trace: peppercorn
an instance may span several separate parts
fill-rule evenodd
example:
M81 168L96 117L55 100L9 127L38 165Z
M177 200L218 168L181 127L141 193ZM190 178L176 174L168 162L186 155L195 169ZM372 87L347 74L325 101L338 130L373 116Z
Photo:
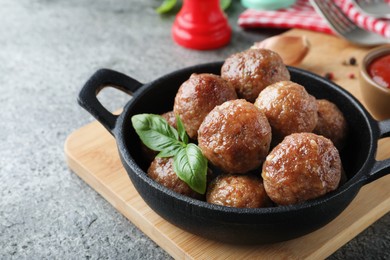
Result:
M332 72L329 72L325 73L324 77L329 80L333 80L334 78L334 74Z
M355 57L351 57L349 60L349 64L352 65L356 65L356 58Z
M357 65L357 61L355 57L351 57L347 60L343 60L342 63L342 65L347 66L351 65L353 66Z

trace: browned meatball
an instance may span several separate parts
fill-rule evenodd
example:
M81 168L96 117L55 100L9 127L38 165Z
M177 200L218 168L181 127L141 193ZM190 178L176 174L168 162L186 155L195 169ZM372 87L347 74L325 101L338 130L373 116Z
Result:
M237 96L233 86L219 76L211 74L192 74L190 78L181 85L175 98L174 105L174 113L180 116L187 133L190 137L195 139L197 136L197 131L204 118L215 106L223 103L228 100L236 99Z
M264 189L261 179L252 175L220 175L212 181L209 186L206 197L207 202L219 205L242 208L256 208L263 207L268 205L269 199Z
M343 147L347 133L347 123L345 118L343 114L334 103L324 99L320 99L322 100L317 100L318 110L318 121L316 126L313 132L317 134L322 135L330 139L334 144L339 149Z
M157 182L170 189L176 192L190 197L199 199L202 198L202 195L194 191L183 181L177 176L173 169L173 157L167 158L162 158L156 157L152 162L147 172L148 176Z
M173 111L168 111L170 112L167 112L161 115L168 123L170 125L176 129L177 129L176 119L175 115Z
M225 102L221 105L214 108L206 117L200 127L198 133L198 140L199 146L203 153L211 163L220 168L227 173L245 173L260 166L264 160L269 150L271 138L271 128L264 114L256 107L243 99L238 99Z
M276 82L286 80L290 80L290 75L280 56L277 53L267 49L248 49L248 50L234 54L226 59L221 69L221 77L231 82L236 90L239 98L243 98L253 103L263 89L267 86Z
M266 192L273 202L282 205L294 204L316 198L336 189L339 184L341 176L342 166L338 151L330 140L322 136L311 133L298 133L287 136L278 146L276 146L267 157L263 165L262 175Z
M308 94L304 87L296 83L289 81L281 81L269 86L260 93L254 104L264 112L273 130L274 137L281 140L286 136L292 133L303 132L312 132L316 125L318 120L316 99L312 96Z

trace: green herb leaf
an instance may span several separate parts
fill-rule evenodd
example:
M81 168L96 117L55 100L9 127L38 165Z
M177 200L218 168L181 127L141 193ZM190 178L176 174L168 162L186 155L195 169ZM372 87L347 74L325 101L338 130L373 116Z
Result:
M182 145L178 139L178 135L177 130L168 124L166 120L162 117L158 115L148 114L138 114L140 115L135 115L131 118L133 127L139 136L142 142L149 148L156 151L171 151ZM171 153L164 153L172 156Z
M180 149L184 147L184 145L179 142L177 143L176 143L171 146L166 148L156 155L158 157L172 157L176 155Z
M204 194L206 190L207 164L208 162L197 145L190 143L188 145L188 137L185 131L184 126L179 116L176 118L178 127L178 131L167 123L167 122L162 116L151 114L138 114L140 115L135 115L131 118L133 127L143 143L150 149L161 152L156 156L163 157L173 157L174 161L174 170L178 177L190 186L195 191L199 193Z
M186 144L188 144L188 136L185 130L185 128L181 119L178 115L174 115L176 116L176 121L178 133L181 140L183 142Z
M164 0L164 1L156 10L157 13L161 14L166 13L173 9L173 8L176 4L177 0Z
M177 151L179 152L174 156L174 170L180 179L187 183L193 190L201 194L204 194L206 190L207 166L207 159L203 155L200 149L197 145L191 143L184 147Z
M222 10L226 10L231 4L231 0L220 0L220 3Z

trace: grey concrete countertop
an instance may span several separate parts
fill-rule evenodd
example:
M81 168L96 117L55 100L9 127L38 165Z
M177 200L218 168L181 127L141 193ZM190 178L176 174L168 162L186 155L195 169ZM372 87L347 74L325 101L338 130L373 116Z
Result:
M84 182L69 170L64 159L63 145L67 136L73 131L94 120L91 116L76 104L76 98L81 87L93 72L102 67L111 68L132 76L142 82L147 82L174 70L199 63L222 60L232 53L245 49L268 34L267 30L259 31L243 31L236 24L239 13L244 10L237 0L227 12L234 32L230 45L219 50L199 52L182 48L173 43L170 33L174 15L159 16L153 10L162 0L70 0L66 1L44 0L0 0L0 120L1 124L0 131L0 259L166 259L171 257L138 229ZM331 255L329 259L390 259L390 215L387 214L353 240ZM125 104L129 97L109 92L99 96L108 109L116 109Z

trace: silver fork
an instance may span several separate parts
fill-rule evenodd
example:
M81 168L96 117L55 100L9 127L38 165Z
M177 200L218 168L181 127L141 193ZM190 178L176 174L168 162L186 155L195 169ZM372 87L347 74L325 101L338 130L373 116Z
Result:
M358 9L362 12L370 16L378 18L390 18L390 3L388 3L384 0L356 0L352 1Z
M390 42L390 39L387 39L378 34L371 32L365 30L359 27L352 21L348 17L333 0L309 0L315 9L328 23L331 28L340 36L350 42L359 45L377 45Z

